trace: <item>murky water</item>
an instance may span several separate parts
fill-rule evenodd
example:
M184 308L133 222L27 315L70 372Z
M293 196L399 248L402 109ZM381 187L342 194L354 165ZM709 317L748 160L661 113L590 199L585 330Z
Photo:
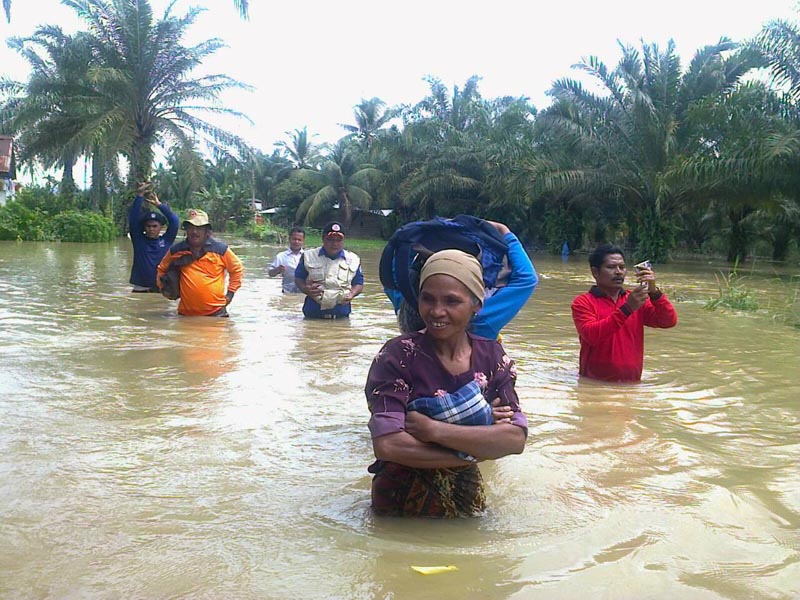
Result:
M716 286L711 266L677 264L658 269L660 282L677 297L678 328L647 333L644 383L611 386L576 380L578 345L569 310L570 300L591 285L585 259L535 258L542 280L532 300L505 333L505 345L520 367L518 390L531 427L525 454L483 464L490 510L484 518L448 522L374 519L369 512L369 464L372 460L363 387L371 357L397 327L376 278L378 253L363 252L367 284L349 322L304 322L298 297L282 297L279 280L265 278L266 266L277 248L254 245L235 246L247 269L245 284L231 306L231 320L176 318L174 305L158 296L128 293L129 247L122 241L108 245L0 243L0 596L6 598L262 598L274 599L657 598L797 598L800 594L800 331L762 315L706 312L702 304ZM778 306L798 291L767 275L750 280L766 301ZM459 571L426 577L410 570L410 565L456 565Z

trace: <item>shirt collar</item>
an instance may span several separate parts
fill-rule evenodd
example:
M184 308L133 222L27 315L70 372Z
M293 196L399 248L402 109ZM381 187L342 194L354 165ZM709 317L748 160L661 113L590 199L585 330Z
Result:
M320 256L325 256L332 259L339 258L343 258L344 260L345 256L344 249L340 250L336 255L332 257L328 255L327 254L324 249L324 247L320 247L318 254Z
M594 296L600 298L604 297L611 298L600 289L597 285L593 285L589 292ZM622 289L619 295L619 299L627 295L629 291Z

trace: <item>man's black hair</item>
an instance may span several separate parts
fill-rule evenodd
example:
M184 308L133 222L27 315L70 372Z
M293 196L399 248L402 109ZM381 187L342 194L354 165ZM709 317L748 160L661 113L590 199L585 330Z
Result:
M624 252L620 247L608 243L604 243L597 247L589 256L589 263L591 267L600 268L602 265L606 256L612 254L618 254L625 258Z
M290 236L295 233L299 233L303 235L305 238L305 232L303 227L297 226L293 226L289 232L289 236Z

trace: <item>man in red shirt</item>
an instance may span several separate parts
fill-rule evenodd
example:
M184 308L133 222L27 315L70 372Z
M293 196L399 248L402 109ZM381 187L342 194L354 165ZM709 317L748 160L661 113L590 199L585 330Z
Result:
M594 250L588 260L596 284L590 291L575 298L572 304L572 315L580 340L580 375L595 379L610 381L640 381L643 367L644 327L669 328L677 324L677 315L672 305L656 285L655 275L651 268L645 267L637 270L638 285L628 292L623 286L627 270L623 251L619 247L603 244Z

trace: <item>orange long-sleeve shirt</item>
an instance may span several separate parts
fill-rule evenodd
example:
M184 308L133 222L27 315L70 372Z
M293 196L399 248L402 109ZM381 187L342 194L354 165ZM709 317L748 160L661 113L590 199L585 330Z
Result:
M203 255L194 260L190 264L180 267L180 290L181 294L178 310L179 314L189 316L206 316L214 313L227 304L225 284L225 272L229 275L227 291L235 292L240 288L244 270L240 260L227 245L210 237L206 242ZM183 255L192 253L186 240L172 246L159 264L157 282L159 289L162 287L161 276L165 274L172 261Z

